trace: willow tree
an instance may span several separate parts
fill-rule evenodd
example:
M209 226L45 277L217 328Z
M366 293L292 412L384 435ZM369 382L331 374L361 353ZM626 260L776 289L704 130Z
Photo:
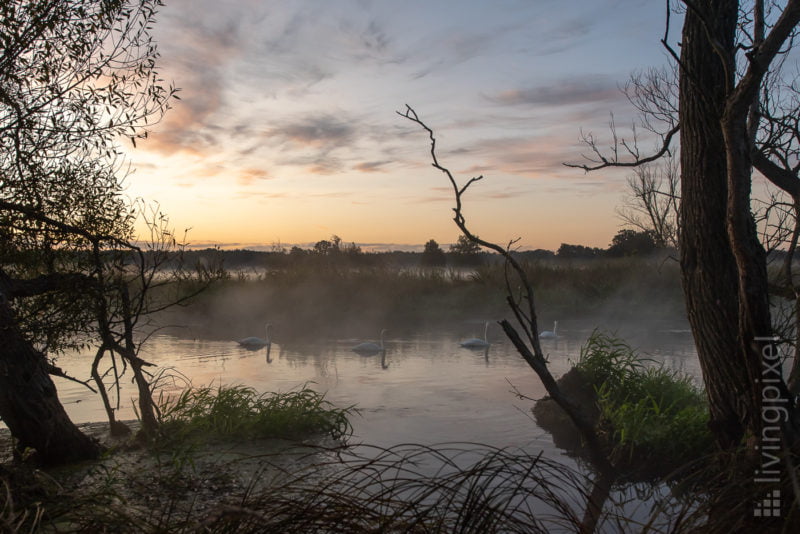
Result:
M660 147L653 156L641 157L634 143L620 141L631 157L626 160L616 152L606 157L592 143L594 161L582 167L588 171L611 166L638 166L669 153L676 133L680 144L680 258L684 295L710 405L711 426L720 447L726 449L747 445L754 453L772 425L780 428L785 442L797 446L800 417L780 367L780 347L772 326L768 294L767 257L759 237L751 205L753 172L755 168L773 184L799 200L800 182L796 160L798 133L769 113L778 99L774 91L783 75L783 62L794 43L800 21L800 1L773 2L724 0L685 0L681 3L684 18L679 52L668 44L669 18L663 43L672 55L678 75L678 117L664 117ZM647 104L642 111L664 112Z
M121 194L122 165L118 142L146 136L146 126L159 120L175 90L162 86L155 69L158 53L149 33L160 0L13 0L0 3L0 251L0 415L18 442L18 449L34 449L42 461L51 464L96 456L99 446L78 431L64 412L49 374L55 371L44 353L80 345L97 318L98 267L92 252L112 244L126 247L132 237L132 215Z

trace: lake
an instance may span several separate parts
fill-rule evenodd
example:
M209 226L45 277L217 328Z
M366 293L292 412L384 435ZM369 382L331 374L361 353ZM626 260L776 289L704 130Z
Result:
M546 394L537 376L517 353L498 325L492 322L487 336L492 344L487 352L459 347L461 339L483 336L483 322L474 322L457 331L393 337L391 330L386 334L386 356L361 356L350 349L362 339L337 339L281 340L280 324L272 328L273 343L268 362L265 349L253 351L241 347L233 340L185 339L170 335L153 336L143 347L140 356L160 367L177 370L195 385L242 384L263 392L283 392L309 385L339 407L354 405L361 411L352 421L354 429L353 441L386 447L402 443L438 444L449 442L472 442L498 447L513 447L553 457L563 457L548 434L537 427L530 412L533 402L516 396L513 389L534 400ZM620 329L620 334L645 355L699 378L699 367L689 330L655 327ZM559 323L559 339L542 341L555 377L564 373L579 356L580 348L592 330L579 324ZM77 383L55 377L59 395L73 421L80 423L106 421L99 397ZM77 378L88 379L92 352L62 355L56 363ZM133 405L136 392L128 375L123 381L119 419L135 419ZM165 387L165 393L183 386L181 382Z

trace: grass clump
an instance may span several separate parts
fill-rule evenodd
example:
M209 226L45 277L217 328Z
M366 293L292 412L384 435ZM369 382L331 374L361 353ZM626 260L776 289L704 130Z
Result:
M325 399L323 395L305 386L295 391L259 394L252 388L240 385L221 385L217 388L209 387L188 388L176 396L160 396L159 401L161 437L170 442L180 441L190 437L198 437L226 439L251 439L268 438L299 439L316 435L326 435L335 440L346 438L352 434L352 427L348 417L356 411L353 407L337 408Z
M596 391L600 415L598 427L605 435L611 449L612 457L620 467L641 471L655 469L668 472L712 451L713 438L708 428L708 408L703 391L696 386L690 377L662 366L648 366L649 361L640 357L630 346L615 337L594 331L583 348L576 369Z

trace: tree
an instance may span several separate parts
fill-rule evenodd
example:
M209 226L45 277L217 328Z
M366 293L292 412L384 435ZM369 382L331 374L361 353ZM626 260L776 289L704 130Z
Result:
M421 259L421 265L429 267L441 267L446 265L446 257L444 252L435 240L432 239L425 243Z
M57 373L44 354L77 345L96 320L94 296L103 294L97 270L98 260L107 245L131 248L132 216L122 195L118 139L146 137L145 127L159 120L175 90L161 86L155 68L157 50L148 33L160 1L93 0L21 1L2 2L0 11L0 171L2 182L0 205L0 323L0 416L10 429L19 450L34 449L42 462L52 464L97 456L99 445L78 431L60 405L49 373Z
M462 234L458 237L457 242L449 247L449 252L457 264L464 265L477 265L481 263L481 246L475 242L473 242L466 236Z
M408 104L405 111L397 113L418 125L427 133L431 146L430 152L434 168L445 174L452 188L455 202L454 222L462 233L462 237L474 245L491 249L503 257L506 263L505 276L506 300L517 321L519 330L507 320L498 321L506 335L518 352L539 377L548 394L569 417L585 441L591 458L599 472L599 476L590 495L581 527L581 532L593 532L610 491L615 471L599 435L595 430L588 414L580 410L574 399L564 393L549 370L547 357L543 351L540 342L534 290L528 278L527 272L512 251L517 240L511 241L505 248L480 238L471 232L462 211L462 199L469 187L484 177L477 176L460 185L449 169L440 164L436 151L436 140L432 129L424 123Z
M606 254L612 257L635 256L645 256L656 250L657 246L653 231L639 231L628 229L622 229L612 238L612 242Z
M315 243L313 247L312 252L320 256L332 256L336 255L340 252L339 247L340 240L337 236L333 236L332 241L326 240L321 240Z
M604 253L602 249L584 246L585 245L575 245L562 243L559 248L556 254L557 257L563 259L592 259L602 257Z
M775 422L783 435L782 443L797 448L800 416L781 372L773 364L781 350L772 332L765 248L759 240L751 204L752 174L754 168L797 201L800 197L800 182L794 162L798 138L789 121L776 120L775 100L797 112L797 100L782 98L774 91L783 75L781 67L787 50L792 48L800 19L800 0L790 0L780 5L759 0L745 5L735 0L686 0L680 54L663 41L678 67L678 118L663 118L669 129L661 132L661 148L650 157L641 157L637 149L627 150L632 158L604 157L589 138L596 159L592 165L581 165L586 171L611 166L638 166L668 154L674 134L680 133L681 198L679 247L684 294L709 400L712 429L721 448L730 449L746 444L754 457L768 423L763 411L780 406L781 420ZM765 398L768 379L771 398ZM790 79L784 86L796 86Z
M679 217L680 194L679 167L674 155L666 156L664 166L651 163L636 167L627 182L629 195L624 205L616 211L624 223L642 232L650 232L657 247L677 249L680 234Z

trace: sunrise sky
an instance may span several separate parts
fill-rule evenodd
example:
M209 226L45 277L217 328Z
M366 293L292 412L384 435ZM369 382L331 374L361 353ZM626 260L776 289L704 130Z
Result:
M195 246L217 245L226 248L251 248L312 243L335 234L370 249L400 249L434 239L443 244L454 243L459 233L451 219L452 196L445 177L430 166L429 143L421 129L395 114L409 103L437 133L440 161L463 181L481 173L486 177L465 197L465 213L474 232L501 243L519 237L523 247L557 249L562 242L606 247L621 225L614 210L623 200L627 171L586 173L562 166L562 162L582 162L581 130L606 139L611 112L623 134L635 115L620 88L634 71L669 63L660 41L664 33L665 3L651 0L498 0L490 1L298 0L166 0L153 31L161 52L161 77L181 88L180 99L147 139L128 152L136 171L127 180L129 195L159 202L178 231L191 227L188 240Z

